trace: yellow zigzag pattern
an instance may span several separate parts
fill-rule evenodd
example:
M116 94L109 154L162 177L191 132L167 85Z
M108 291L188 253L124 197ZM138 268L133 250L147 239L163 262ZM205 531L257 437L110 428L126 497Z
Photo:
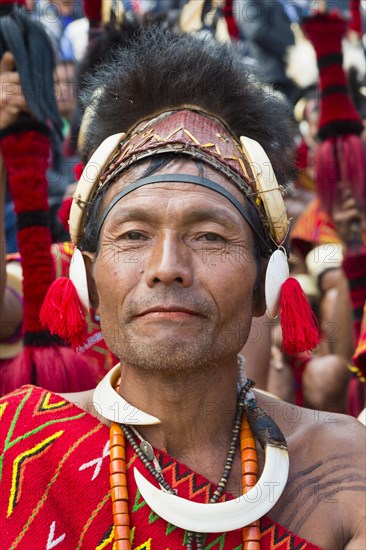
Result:
M52 395L50 392L48 392L45 397L42 403L41 408L43 410L50 410L61 407L63 405L67 403L65 400L61 400L55 403L51 403L51 405L49 402Z
M149 539L137 547L134 548L134 550L151 550L151 543L152 539L150 537Z
M95 549L96 550L103 550L107 545L113 541L114 537L114 530L112 527L111 532L108 537L101 542Z
M7 519L11 515L18 500L19 500L21 492L21 475L24 470L26 463L36 455L38 455L54 442L53 441L62 435L65 431L61 430L29 449L18 455L14 461L13 465L12 480L10 495L7 513Z

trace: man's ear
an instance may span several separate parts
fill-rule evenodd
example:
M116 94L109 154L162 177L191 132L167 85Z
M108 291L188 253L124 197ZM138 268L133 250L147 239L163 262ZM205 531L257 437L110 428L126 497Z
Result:
M265 292L265 280L266 272L269 260L268 258L261 258L259 271L257 275L257 280L254 288L253 295L253 317L262 317L266 311Z
M90 252L86 251L82 251L82 254L85 266L87 278L89 297L90 302L93 309L96 314L99 314L98 307L99 309L99 297L97 289L93 275L93 264L95 257L95 253Z

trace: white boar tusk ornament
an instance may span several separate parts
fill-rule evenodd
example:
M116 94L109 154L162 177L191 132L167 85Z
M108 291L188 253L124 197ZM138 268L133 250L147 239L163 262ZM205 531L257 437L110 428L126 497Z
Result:
M239 498L224 503L204 504L192 502L161 490L153 485L134 467L135 481L142 496L152 510L166 521L176 526L189 531L201 533L223 533L245 527L268 513L274 506L280 497L286 485L289 471L289 461L287 449L268 444L265 448L265 464L263 472L256 485Z

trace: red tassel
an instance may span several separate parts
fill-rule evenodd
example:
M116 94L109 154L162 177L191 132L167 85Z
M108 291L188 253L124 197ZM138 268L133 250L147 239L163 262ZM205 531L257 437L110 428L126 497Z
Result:
M280 314L282 333L282 350L286 353L294 355L305 351L309 351L317 346L320 340L317 320L298 281L293 278L288 278L281 288Z
M40 319L43 326L49 330L52 334L56 334L66 342L70 343L74 349L79 346L83 345L86 341L87 335L87 325L84 310L76 289L70 278L60 277L53 282L46 295L40 314Z

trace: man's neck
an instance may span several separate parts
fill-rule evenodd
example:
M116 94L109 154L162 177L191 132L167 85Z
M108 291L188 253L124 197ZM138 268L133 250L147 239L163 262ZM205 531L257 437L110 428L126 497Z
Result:
M238 371L236 357L223 364L185 372L173 373L140 370L124 363L122 367L120 393L128 402L142 410L159 418L162 424L151 426L136 426L140 434L156 448L164 449L174 457L182 459L190 455L193 449L202 451L215 445L227 449L230 442L236 409Z

